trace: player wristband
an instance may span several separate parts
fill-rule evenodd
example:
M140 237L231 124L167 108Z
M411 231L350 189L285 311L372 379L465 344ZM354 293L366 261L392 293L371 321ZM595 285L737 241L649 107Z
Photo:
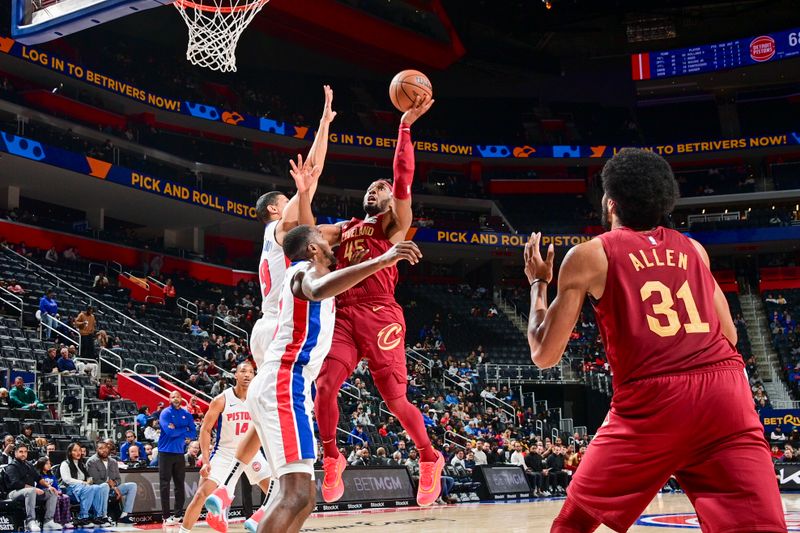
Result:
M533 287L533 285L537 284L538 283L542 283L546 285L547 285L550 283L546 280L541 278L536 278L531 282L530 286Z

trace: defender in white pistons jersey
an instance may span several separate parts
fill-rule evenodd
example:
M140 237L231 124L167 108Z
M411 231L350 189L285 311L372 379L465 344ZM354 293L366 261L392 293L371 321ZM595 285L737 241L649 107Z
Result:
M324 88L325 103L320 125L306 160L299 155L296 163L290 160L290 172L297 188L297 194L290 200L283 194L277 191L266 193L259 198L256 205L256 216L265 224L264 239L258 268L262 303L262 317L255 323L250 338L250 349L257 367L261 368L264 358L276 332L280 296L288 264L282 247L284 238L290 230L302 224L314 224L311 203L322 171L327 150L329 125L336 115L332 108L333 92L327 84ZM237 461L232 465L224 487L220 487L208 497L206 504L209 514L207 521L211 527L222 533L227 531L229 506L242 471L239 465L245 465L259 449L264 440L263 435L257 435L252 427L241 440L235 454ZM260 508L245 524L245 528L255 533L255 527L264 510ZM262 378L260 373L253 382L257 384Z
M422 256L417 246L409 241L397 243L380 256L333 271L337 260L326 239L316 226L301 225L287 234L284 245L286 255L294 262L287 271L282 290L278 330L271 344L260 373L261 378L257 388L255 382L246 401L263 442L276 478L280 478L281 488L274 504L269 506L258 527L258 533L298 533L314 506L316 490L313 481L317 447L313 432L311 391L331 344L335 320L335 297L383 269L392 267L404 259L415 265Z
M235 374L236 386L227 389L212 400L204 417L199 438L200 447L203 464L200 472L202 480L197 492L188 507L181 525L181 532L186 533L192 530L201 512L204 500L219 486L223 485L232 466L236 462L235 451L239 441L253 424L250 413L245 404L246 395L255 374L252 365L248 362L244 362L237 366ZM270 496L276 489L271 484L271 471L268 461L262 452L258 451L255 455L243 468L251 484L258 484L266 495L263 506L265 509L270 500Z

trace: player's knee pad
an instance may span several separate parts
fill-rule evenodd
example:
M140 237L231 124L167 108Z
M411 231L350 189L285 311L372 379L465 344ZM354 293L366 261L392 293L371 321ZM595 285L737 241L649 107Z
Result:
M579 507L569 498L567 498L559 514L554 521L551 527L550 533L590 533L596 530L601 523Z

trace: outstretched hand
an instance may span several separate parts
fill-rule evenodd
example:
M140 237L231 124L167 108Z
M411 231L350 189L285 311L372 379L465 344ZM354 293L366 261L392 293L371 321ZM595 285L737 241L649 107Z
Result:
M524 261L525 265L524 269L528 282L532 284L534 280L539 279L545 280L548 284L552 279L553 275L554 251L554 245L551 243L548 248L546 258L542 258L540 250L541 237L541 233L533 232L530 237L524 248Z
M332 88L328 85L324 85L323 88L324 92L325 100L321 121L326 124L330 124L335 118L338 113L332 109L333 93Z
M385 264L385 266L393 266L403 259L413 265L417 264L422 258L422 254L417 245L412 241L403 241L396 244L381 256L381 258Z
M418 95L413 106L401 116L401 123L410 125L412 124L429 110L435 101L435 100L427 96L422 96Z
M294 180L298 193L304 193L308 191L319 176L317 170L318 166L312 166L307 159L304 163L302 155L298 154L297 162L296 162L290 158L290 174Z

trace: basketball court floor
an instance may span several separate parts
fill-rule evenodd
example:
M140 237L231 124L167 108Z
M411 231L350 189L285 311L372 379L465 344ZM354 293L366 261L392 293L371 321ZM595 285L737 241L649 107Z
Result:
M563 498L543 501L463 504L450 506L440 506L424 509L387 509L376 511L313 515L306 523L303 532L376 531L383 533L407 533L411 532L428 533L462 533L499 531L505 533L530 532L548 532L553 519L561 509ZM688 499L682 494L664 494L658 496L629 531L633 533L668 533L700 529ZM788 530L800 532L800 494L782 494ZM234 533L244 533L242 523L231 525L229 532ZM602 526L596 531L608 533L613 530ZM194 531L213 531L209 528L198 527Z

